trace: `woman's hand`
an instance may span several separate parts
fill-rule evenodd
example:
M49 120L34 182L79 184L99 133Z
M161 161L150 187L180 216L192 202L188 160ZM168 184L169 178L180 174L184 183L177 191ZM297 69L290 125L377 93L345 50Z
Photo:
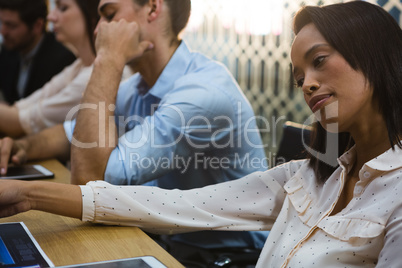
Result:
M6 217L31 210L37 210L56 214L81 219L82 214L82 197L80 187L75 185L40 181L28 181L6 180L0 180L0 217Z
M28 211L32 209L32 205L28 197L28 191L30 182L8 180L4 180L0 181L0 217L6 217L14 215L19 213Z

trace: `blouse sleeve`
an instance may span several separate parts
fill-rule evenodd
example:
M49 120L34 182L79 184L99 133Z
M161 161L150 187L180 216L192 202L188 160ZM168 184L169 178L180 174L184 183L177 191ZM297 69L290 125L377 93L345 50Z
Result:
M86 87L91 73L92 67L88 67L82 68L82 64L80 61L76 61L56 76L41 89L37 90L34 94L16 103L16 105L19 111L19 117L21 125L27 134L36 133L46 128L63 122L67 114L73 106L77 105L82 97L82 94Z
M389 220L386 226L386 231L384 239L384 245L380 253L377 265L376 267L390 268L393 267L393 268L400 267L401 265L400 249L402 248L402 208L401 206L394 211Z
M247 231L256 230L270 230L279 213L286 195L283 186L289 178L286 170L300 168L300 163L287 163L285 168L281 166L264 172L255 172L241 179L235 180L191 190L167 190L155 187L145 186L115 186L102 181L89 182L86 186L81 186L83 197L83 220L112 225L138 226L149 232L168 234L206 230Z

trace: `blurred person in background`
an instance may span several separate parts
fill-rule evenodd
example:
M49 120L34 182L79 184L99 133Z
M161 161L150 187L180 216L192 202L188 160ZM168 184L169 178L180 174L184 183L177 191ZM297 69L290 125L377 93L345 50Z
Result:
M0 33L3 37L3 41L0 56L0 88L5 100L9 104L13 104L15 101L28 96L41 87L64 68L75 60L75 56L64 46L56 40L54 34L46 31L48 8L46 0L0 0L0 19L1 29Z
M97 10L99 0L58 0L55 7L48 16L48 20L54 24L54 32L57 40L62 43L68 43L70 48L74 50L77 59L60 73L56 75L40 89L36 91L31 95L16 102L14 105L0 104L0 133L4 134L8 136L16 137L28 134L36 133L44 129L64 122L66 116L70 109L79 103L89 80L92 70L92 65L95 58L94 33L99 17Z

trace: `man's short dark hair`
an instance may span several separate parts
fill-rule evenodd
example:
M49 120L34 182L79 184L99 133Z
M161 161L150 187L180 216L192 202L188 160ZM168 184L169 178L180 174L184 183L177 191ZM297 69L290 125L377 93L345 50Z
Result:
M191 1L189 0L165 0L169 8L169 15L171 22L171 29L174 35L178 36L180 32L184 29L188 22L190 16L191 10ZM144 6L145 4L149 2L149 0L134 0L134 2L140 6Z
M0 0L0 9L5 9L14 11L18 12L21 20L30 28L32 28L35 22L40 18L44 20L46 25L48 10L47 0Z

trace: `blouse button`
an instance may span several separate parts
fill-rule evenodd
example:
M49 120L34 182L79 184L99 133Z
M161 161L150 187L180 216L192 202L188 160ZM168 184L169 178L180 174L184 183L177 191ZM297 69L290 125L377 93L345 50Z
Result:
M363 174L363 177L367 179L370 178L371 174L369 172L365 171Z
M355 194L359 195L360 194L362 193L363 188L361 186L357 186L355 189Z

